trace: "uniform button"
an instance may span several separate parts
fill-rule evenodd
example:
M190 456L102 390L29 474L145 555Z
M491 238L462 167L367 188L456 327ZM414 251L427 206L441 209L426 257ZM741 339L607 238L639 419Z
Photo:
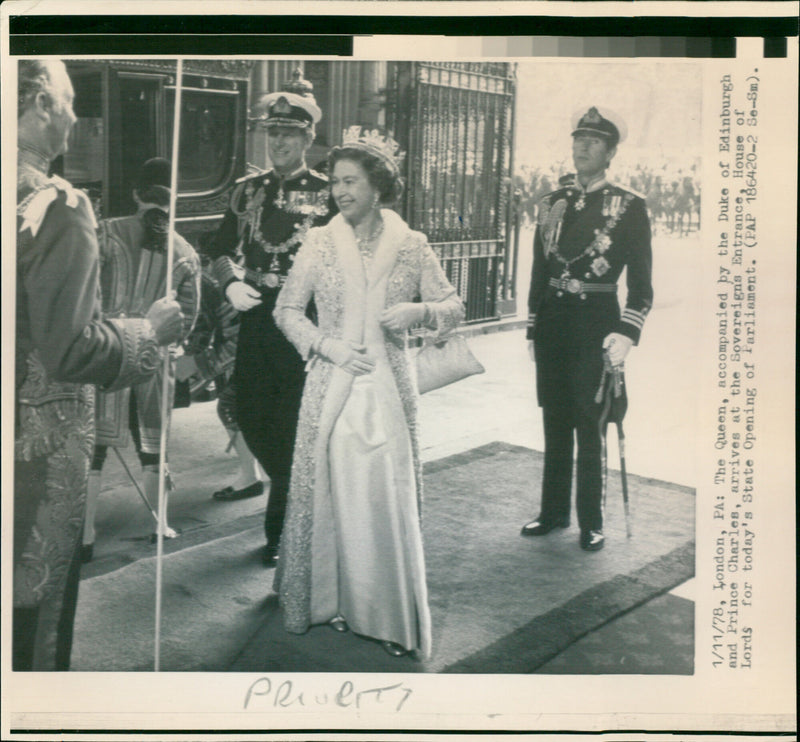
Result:
M585 293L583 293L580 295L580 299L582 300L585 300L587 298Z
M563 291L558 290L556 294L557 297L562 297L563 295Z

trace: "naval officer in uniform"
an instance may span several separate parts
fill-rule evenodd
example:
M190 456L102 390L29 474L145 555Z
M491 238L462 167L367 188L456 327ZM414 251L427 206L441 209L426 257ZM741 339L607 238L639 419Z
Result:
M574 441L577 437L576 505L581 548L595 552L604 546L603 528L601 438L598 422L602 405L594 400L603 374L605 352L614 367L623 363L632 345L637 344L653 300L651 236L649 221L643 197L606 181L606 171L627 129L615 113L593 107L583 110L573 118L573 159L577 175L540 201L535 238L527 333L531 355L536 364L537 398L543 411L545 455L539 518L522 527L522 536L541 536L569 525ZM624 268L626 272L627 296L622 312L617 299L617 282Z
M253 124L267 130L269 156L273 167L268 172L242 178L233 191L229 207L212 246L215 275L227 299L241 315L234 376L237 421L248 446L270 478L270 490L265 519L266 546L263 557L265 566L275 566L284 519L298 413L305 379L304 361L275 324L272 314L278 294L309 229L326 224L337 210L330 197L327 177L308 168L305 155L315 138L315 124L322 118L307 82L295 80L288 90L264 95L253 109Z

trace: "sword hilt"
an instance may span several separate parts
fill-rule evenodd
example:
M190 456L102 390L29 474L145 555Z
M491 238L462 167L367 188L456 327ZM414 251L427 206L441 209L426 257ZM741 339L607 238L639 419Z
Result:
M622 395L624 364L620 364L619 366L614 366L611 370L613 382L614 396L617 398Z

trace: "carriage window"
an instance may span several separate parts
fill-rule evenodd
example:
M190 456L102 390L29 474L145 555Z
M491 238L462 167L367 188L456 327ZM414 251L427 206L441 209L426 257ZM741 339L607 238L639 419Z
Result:
M182 97L179 174L179 192L192 193L210 191L227 184L234 162L234 158L237 95L211 91L183 90ZM172 151L172 122L174 114L174 91L168 89L166 99L167 150Z
M120 74L120 118L122 142L124 146L121 151L124 189L128 194L133 187L140 167L147 160L160 154L157 137L159 104L160 80L152 76L124 75Z
M102 82L99 72L79 70L71 72L75 96L74 110L77 120L71 131L68 142L68 151L64 154L62 168L64 177L72 183L88 192L96 210L100 211L100 200L102 196L102 182L104 175L104 125L102 117Z

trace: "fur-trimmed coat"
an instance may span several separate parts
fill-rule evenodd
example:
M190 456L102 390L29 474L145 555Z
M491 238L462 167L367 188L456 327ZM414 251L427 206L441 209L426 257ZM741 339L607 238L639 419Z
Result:
M367 279L351 226L339 214L325 227L312 229L294 261L294 265L273 312L277 324L306 360L311 356L299 418L286 519L281 542L279 565L275 580L287 630L301 634L311 625L312 543L314 500L329 492L328 442L335 423L349 395L354 376L311 352L312 345L323 336L369 344L373 339L365 336L365 328L375 327L375 318L387 307L420 299L429 304L433 317L429 331L434 337L449 333L464 318L464 305L447 279L425 236L412 230L395 212L384 209L382 215L385 224ZM422 505L422 475L417 427L417 395L415 372L405 336L382 331L383 346L401 399L412 447L418 502ZM305 316L306 306L313 297L318 313L318 326Z

